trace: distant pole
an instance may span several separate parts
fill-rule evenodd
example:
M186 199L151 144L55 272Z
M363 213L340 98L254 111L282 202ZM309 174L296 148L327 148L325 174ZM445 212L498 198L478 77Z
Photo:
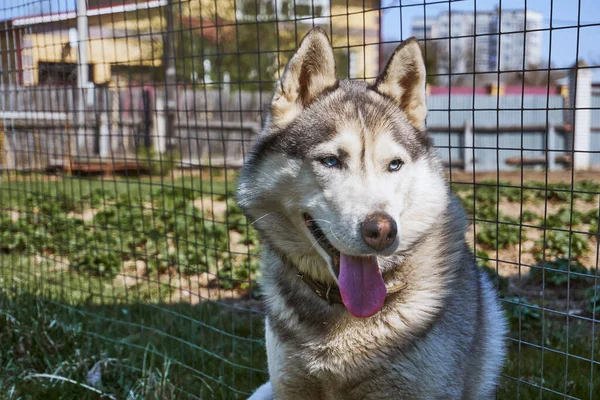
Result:
M383 51L384 47L383 40L384 42L383 33L383 15L384 11L381 9L384 1L380 0L378 6L379 10L378 23L378 41L379 39L378 48L378 73L381 73L384 67L384 61L383 57L385 52Z
M574 65L569 75L570 92L570 106L572 110L570 113L573 128L572 133L572 149L574 153L572 158L573 166L576 170L586 170L590 168L591 130L591 126L592 106L591 102L592 94L592 72L582 60ZM571 150L570 145L568 150Z
M77 143L76 154L80 151L84 151L86 142L85 133L85 103L86 91L89 85L88 48L88 30L87 7L87 0L77 0L77 36L78 40L77 75L77 89L78 95L77 100Z
M174 48L174 23L173 0L167 0L166 21L166 32L164 36L164 56L165 82L166 112L167 114L165 131L167 139L167 148L171 145L170 140L173 136L174 132L175 114L177 106L176 97L176 74ZM163 146L158 146L159 150ZM161 141L158 137L155 139Z
M5 154L6 152L5 139L4 122L2 118L0 118L0 170L5 173ZM3 175L0 175L0 183L1 181L1 176Z
M548 161L548 170L552 171L556 170L556 154L555 150L557 149L556 142L556 131L554 125L550 125L548 130L547 137L546 149Z
M474 168L475 161L473 157L474 138L473 137L473 128L470 120L466 120L465 122L463 134L463 156L464 170L467 172L472 172Z

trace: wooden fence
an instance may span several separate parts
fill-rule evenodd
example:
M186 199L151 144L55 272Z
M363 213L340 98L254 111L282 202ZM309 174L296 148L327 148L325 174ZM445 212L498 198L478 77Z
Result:
M3 123L3 138L0 142L0 168L8 170L36 170L66 166L70 163L100 162L104 160L136 160L140 149L150 148L157 154L172 150L177 154L183 166L222 165L237 167L241 165L250 142L260 129L261 113L270 97L270 93L214 91L176 87L174 109L170 121L166 110L167 96L164 86L136 86L123 88L95 87L83 93L71 87L53 87L3 88L0 92L0 118ZM85 111L79 114L76 108L80 94L84 96ZM83 113L83 119L77 117Z

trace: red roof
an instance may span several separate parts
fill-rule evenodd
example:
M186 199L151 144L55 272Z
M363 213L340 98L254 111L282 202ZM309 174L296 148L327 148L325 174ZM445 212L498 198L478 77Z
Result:
M449 93L453 95L469 95L473 93L478 94L490 94L490 86L483 86L475 87L474 91L472 86L451 86L450 88L446 86L442 87L429 85L430 95L448 95ZM555 86L551 86L549 90L547 86L538 86L504 85L504 95L520 95L524 94L531 95L546 95L560 94L560 89Z

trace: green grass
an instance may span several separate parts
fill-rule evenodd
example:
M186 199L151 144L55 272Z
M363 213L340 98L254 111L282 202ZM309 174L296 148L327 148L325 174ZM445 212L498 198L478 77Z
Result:
M245 394L265 380L266 357L263 344L263 322L261 313L233 308L231 304L205 301L195 305L183 303L167 304L169 294L162 283L147 283L135 288L128 302L127 293L111 291L107 284L72 272L48 278L26 258L3 255L0 259L2 270L0 277L0 369L0 391L4 398L37 399L98 399L97 393L80 385L88 383L87 375L99 363L101 380L94 387L105 394L121 398L161 399L166 398L217 398L224 399L245 398ZM36 376L40 374L48 374L80 383L72 383Z
M232 399L246 397L240 392L248 392L266 379L266 356L262 342L263 334L262 315L215 302L206 302L195 305L167 303L169 294L161 283L141 285L132 296L136 301L127 301L127 293L115 291L80 274L72 273L46 280L43 272L33 269L30 260L4 257L0 265L13 265L15 270L3 269L0 279L3 290L0 298L0 391L7 398L40 399L66 398L97 399L98 394L80 385L46 378L37 378L34 374L49 374L86 384L88 374L98 362L101 367L101 382L96 389L120 399L125 397L151 399L190 398L190 393L200 398ZM600 380L595 378L590 382L592 364L589 359L600 360L600 335L593 336L591 322L570 319L567 346L566 318L546 313L542 323L542 312L529 309L532 303L513 304L519 301L511 297L505 305L511 324L509 352L504 374L521 381L503 377L498 398L513 399L518 391L522 398L539 398L539 385L562 394L566 386L566 393L576 398L590 398L590 390L600 394ZM544 389L544 399L561 397ZM568 350L569 368L565 375L567 357L563 353Z
M540 320L521 329L521 335L518 334L518 318L511 319L513 325L508 348L509 352L504 372L508 376L502 379L498 397L502 399L517 398L517 394L524 399L540 398L540 391L544 399L564 399L563 393L576 398L587 399L596 398L600 391L599 365L600 355L600 323L596 320L595 335L592 335L592 322L571 319L568 324L570 329L565 328L567 324L566 317L558 318L550 316L546 312L546 318L543 324Z
M226 399L243 398L267 378L262 313L248 310L248 304L224 300L195 302L181 297L181 289L173 280L188 279L203 270L215 278L210 290L246 289L243 283L256 278L257 233L246 228L246 220L232 200L236 175L228 172L228 179L218 174L171 179L165 177L55 178L39 175L3 175L0 181L0 392L3 398L16 399L100 398L100 393L117 398L164 399L188 397ZM577 398L590 398L599 393L600 326L591 320L600 313L600 279L574 259L564 261L566 253L582 258L596 244L588 237L583 240L556 230L546 234L546 269L534 269L517 291L513 280L497 278L511 327L508 356L498 398L541 398L562 398L561 392ZM481 187L454 186L468 210L476 202L475 217L489 221L480 223L478 240L489 252L477 251L483 266L495 248L511 248L520 241L518 220L497 212L497 196L505 203L524 201L543 206L543 201L566 202L569 186L554 184L546 193L538 182L527 183L532 189ZM571 213L567 207L547 216L547 226L561 229L567 220L597 233L598 210ZM146 261L149 272L133 285L118 284L125 262ZM215 201L228 200L225 214L213 216L194 209L192 202L207 196ZM239 243L250 246L253 257L238 258L228 257L232 235L239 235ZM570 309L579 308L584 319L566 316L549 311L563 307L568 287L570 291ZM597 205L597 195L586 193L577 194L577 200ZM592 192L600 190L596 183L577 183L577 189ZM522 218L542 225L541 211ZM78 215L93 208L97 213L87 222ZM543 304L540 292L547 294Z
M100 178L74 177L64 176L57 180L50 176L35 174L30 175L22 174L4 175L0 176L0 204L4 207L18 205L25 200L30 193L42 193L50 198L66 196L77 202L81 202L95 193L122 197L135 201L148 197L162 187L177 188L192 190L199 195L213 195L220 198L231 195L235 192L235 179L238 175L234 172L228 171L226 180L223 172L214 174L212 179L208 177L194 177L186 176L175 180L165 177L116 177Z

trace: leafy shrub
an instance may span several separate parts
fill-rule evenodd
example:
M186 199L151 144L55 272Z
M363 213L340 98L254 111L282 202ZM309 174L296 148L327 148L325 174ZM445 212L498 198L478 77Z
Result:
M29 193L26 197L24 205L28 211L48 216L54 216L71 212L77 210L77 203L69 197L61 194L50 196L37 193Z
M600 312L600 283L587 289L584 294L587 301L587 310L592 313L595 313L597 319Z
M590 202L595 200L596 196L600 194L600 183L594 181L588 180L580 181L574 184L574 197L583 201Z
M22 251L27 248L28 240L27 232L23 232L20 228L19 225L14 223L9 215L5 213L0 213L0 250L5 252L18 251Z
M536 198L543 200L551 200L561 202L570 202L572 198L582 200L588 202L594 201L595 197L600 193L600 184L596 182L588 180L580 181L573 184L567 182L548 184L546 187L544 182L531 182L526 185L529 187L536 188Z
M166 176L170 175L180 158L177 153L170 151L164 154L156 153L153 149L141 147L137 155L138 159L138 163L152 175L159 176Z
M594 223L596 224L591 224L589 228L589 232L596 235L600 234L600 223L598 220Z
M90 205L94 208L106 203L114 201L115 199L114 193L105 189L98 188L85 195L80 198L83 200L88 201Z
M593 209L583 214L582 220L584 224L589 224L589 232L592 233L598 234L600 230L599 227L599 223L600 219L598 210Z
M557 183L553 184L549 184L547 187L547 195L545 190L538 190L538 198L545 200L551 200L561 202L567 202L571 200L571 185L568 183ZM545 188L543 183L537 183L541 188Z
M239 284L242 289L248 289L250 286L250 279L254 280L256 272L259 270L260 266L259 261L254 257L249 258L247 257L240 263L234 263L229 260L225 262L223 267L219 270L217 275L220 286L227 289L231 289Z
M544 280L547 285L552 285L557 287L565 284L570 280L571 283L582 282L580 283L585 283L585 278L578 274L589 274L589 270L576 260L569 261L567 258L558 258L552 261L546 261L537 268L532 268L529 274L529 278L533 284L542 284ZM577 274L570 275L570 273L575 273Z
M199 194L198 191L186 187L168 186L164 186L157 190L152 193L152 197L160 201L164 200L173 202L179 200L193 200L198 197Z
M540 218L537 214L531 211L526 210L522 212L521 217L522 221L525 222L531 222Z
M258 263L254 257L245 260L230 253L230 230L237 230L241 235L240 242L250 246L252 255L257 253L259 245L258 233L247 225L247 221L233 199L227 197L227 223L224 216L214 216L217 220L207 219L193 202L198 196L198 192L189 188L165 185L140 197L132 197L125 192L118 195L101 188L96 189L84 195L77 201L66 195L51 195L31 192L23 201L21 212L17 217L6 212L0 212L0 252L28 252L32 254L57 254L68 258L72 271L110 279L121 272L125 261L139 260L145 262L147 274L160 274L168 272L178 272L182 274L196 274L200 272L217 273L223 284L232 287L239 285L246 288L249 280L257 273ZM95 212L90 222L69 213L93 207Z
M519 331L519 321L522 329L530 329L539 323L541 316L539 309L533 304L524 298L514 297L508 297L510 298L505 298L504 307L511 323L513 331Z
M477 219L481 219L491 221L499 220L498 214L498 210L496 205L488 205L484 204L480 206L476 206L475 215Z
M555 228L566 228L574 226L579 225L583 222L583 215L580 211L573 209L571 212L571 209L566 207L562 207L555 213L547 217L545 226Z
M99 231L89 231L84 235L77 238L78 242L69 255L70 267L77 271L84 272L94 276L112 278L122 271L122 258L119 249L120 247L118 238L116 234Z
M479 222L476 232L477 234L477 242L491 249L504 249L519 243L521 239L520 234L520 225L514 225L514 220L511 224L503 223L499 223Z
M543 259L543 255L544 243L545 243L546 259L551 259L557 257L568 258L566 257L577 258L583 256L589 251L589 244L587 240L578 235L571 235L570 232L562 231L550 231L546 233L545 241L543 236L535 244L536 257L539 261Z

